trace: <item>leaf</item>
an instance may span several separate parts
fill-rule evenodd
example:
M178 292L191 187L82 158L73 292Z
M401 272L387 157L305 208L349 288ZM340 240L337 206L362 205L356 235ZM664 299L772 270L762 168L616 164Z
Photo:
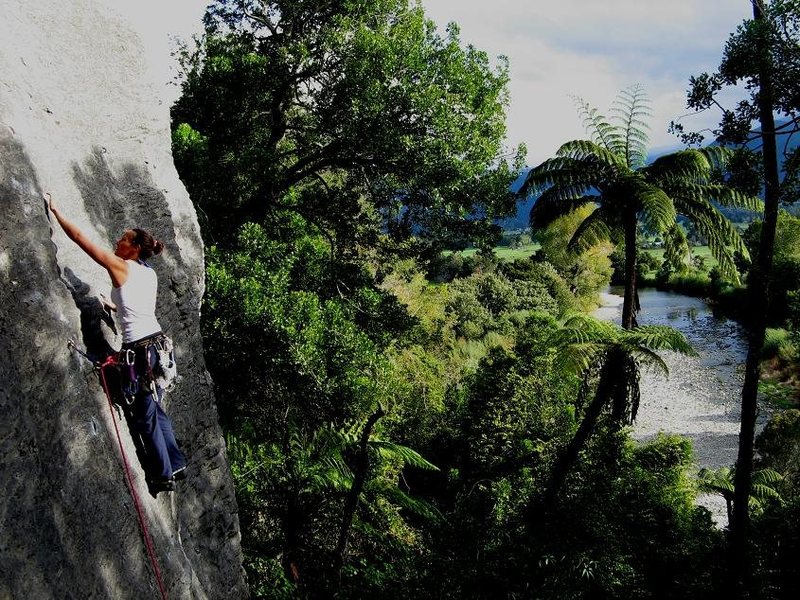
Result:
M375 480L370 483L369 487L370 491L376 492L387 498L391 503L422 517L434 522L441 522L445 521L444 517L440 511L432 504L422 499L415 498L401 490L397 486L383 480Z
M389 458L400 458L405 464L419 468L429 470L438 471L439 468L425 459L418 453L409 447L391 442L380 440L370 440L369 445L377 450L382 455Z

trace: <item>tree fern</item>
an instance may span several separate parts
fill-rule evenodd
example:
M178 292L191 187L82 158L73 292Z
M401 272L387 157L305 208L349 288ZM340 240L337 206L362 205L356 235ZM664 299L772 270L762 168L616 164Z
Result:
M643 222L651 231L665 233L674 227L679 214L687 216L705 237L726 279L739 280L733 258L735 252L747 255L737 231L718 210L717 205L756 209L760 204L758 200L716 183L715 174L726 166L730 151L720 148L681 151L660 158L645 167L648 139L645 118L650 116L649 103L642 89L636 86L621 92L613 106L610 119L581 99L575 100L590 139L568 141L559 148L555 156L530 171L520 191L520 195L540 194L531 211L530 221L533 228L548 227L555 219L593 202L599 206L577 230L569 246L583 252L588 246L610 238L623 239L625 247L625 293L622 323L626 329L635 326L637 309L636 252L631 246L635 245L637 223Z
M729 523L731 519L734 499L734 486L735 468L722 467L716 470L704 468L698 472L698 488L700 492L718 495L725 499ZM769 501L784 502L775 485L783 480L783 475L772 469L763 469L756 471L752 474L751 491L748 503L751 511L761 512Z

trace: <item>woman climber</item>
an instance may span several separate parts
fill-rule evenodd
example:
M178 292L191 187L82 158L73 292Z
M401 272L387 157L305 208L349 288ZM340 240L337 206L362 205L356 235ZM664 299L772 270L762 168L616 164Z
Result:
M127 400L131 403L132 423L142 438L146 458L145 471L149 490L154 496L161 491L175 490L175 481L185 477L186 460L176 441L171 422L161 406L167 382L174 370L174 363L166 365L173 360L171 342L163 333L155 315L157 288L156 272L145 261L161 253L164 246L149 233L138 228L125 231L112 252L95 244L74 224L64 217L56 207L50 193L45 193L48 207L68 237L72 240L92 259L106 269L112 282L111 302L104 301L110 309L117 311L124 341L118 357L122 372L123 390Z

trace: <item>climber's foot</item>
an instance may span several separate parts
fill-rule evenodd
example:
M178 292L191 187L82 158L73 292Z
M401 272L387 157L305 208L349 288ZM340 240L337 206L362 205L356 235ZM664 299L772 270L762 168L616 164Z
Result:
M171 492L175 490L175 481L172 479L163 479L161 480L151 480L147 482L148 488L149 493L155 498L161 492Z

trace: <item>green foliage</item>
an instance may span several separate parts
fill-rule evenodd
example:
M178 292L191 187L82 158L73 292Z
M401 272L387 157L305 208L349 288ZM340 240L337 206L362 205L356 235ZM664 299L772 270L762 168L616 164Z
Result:
M768 313L770 322L776 325L781 325L791 314L791 301L792 295L800 286L800 219L781 211L778 216L772 270L770 274L770 284L771 300ZM758 220L751 223L743 235L745 242L750 249L753 262L758 260L758 247L761 234L762 221Z
M763 430L756 438L757 463L760 468L767 468L775 470L785 475L783 482L779 487L784 497L788 499L800 497L800 411L795 408L776 412L770 419Z
M686 236L681 226L676 223L664 234L664 246L665 250L661 272L661 277L668 277L672 273L683 274L690 268L690 250Z
M596 302L599 291L607 285L611 276L611 262L609 258L612 248L611 244L598 244L578 254L569 248L569 242L584 220L592 213L591 206L585 206L555 219L548 227L536 231L535 239L541 246L539 257L551 264L566 283L574 296L576 305L586 307Z
M572 598L591 597L650 598L712 597L718 577L714 555L722 550L722 538L705 510L693 507L694 487L687 473L693 463L689 440L671 436L660 436L646 445L623 441L621 435L602 432L584 454L560 508L545 523L533 528L525 528L525 505L543 479L541 445L534 444L526 461L506 462L495 460L462 482L446 544L438 547L431 564L425 565L429 587L443 597L507 597ZM491 457L499 438L490 437L473 439L467 456ZM496 375L490 379L500 383L504 371L509 374L507 361L493 362ZM503 444L500 451L503 457L513 445Z
M462 476L478 479L486 474L507 464L524 464L530 451L570 429L573 416L571 401L578 391L579 381L577 377L563 374L557 367L558 349L551 341L557 329L557 322L547 314L536 313L522 327L513 353L500 348L493 349L481 362L475 375L471 378L467 395L466 436L465 444L471 449L469 462L462 471Z
M710 275L701 271L693 270L679 274L671 274L666 281L658 281L659 286L673 291L695 297L704 298L712 297L719 294L718 290L715 294L713 281ZM719 286L719 279L717 283Z
M501 273L513 281L527 281L545 287L549 295L556 301L558 314L576 308L581 299L580 293L573 294L573 289L550 262L540 260L538 257L534 259L522 259L511 262L503 263L500 268Z
M405 0L364 0L322 4L306 0L246 1L220 0L210 5L203 37L196 48L186 48L182 56L186 77L183 94L172 110L176 164L203 216L201 220L205 237L227 247L241 224L248 220L261 223L277 209L296 211L330 237L333 253L353 256L366 247L374 251L386 230L395 241L428 237L438 242L464 240L495 242L500 232L491 219L513 212L514 202L508 188L523 160L524 148L508 164L503 147L508 69L503 59L493 68L485 52L462 44L455 24L441 36L420 6Z
M767 329L765 339L762 351L762 359L778 358L784 361L790 361L797 358L797 350L791 338L790 332L785 329Z
M687 474L692 455L689 441L673 436L659 436L653 442L639 446L629 443L621 446L613 437L599 440L585 457L565 503L549 524L551 536L539 542L539 551L546 557L558 557L555 565L538 564L540 597L584 597L590 594L623 598L710 596L714 580L700 574L713 566L702 558L711 556L719 546L720 539L704 510L693 507L693 488ZM582 564L592 564L591 577L581 578L571 574ZM609 466L608 450L617 453L617 459ZM604 474L591 471L598 465L603 465Z
M752 475L751 494L749 500L749 509L753 515L759 515L771 503L782 503L782 497L778 490L778 486L783 479L783 475L772 469L766 468L754 471ZM730 521L732 510L734 499L734 476L735 470L727 467L722 467L716 470L706 469L701 469L698 474L698 487L701 492L719 495L724 498L728 506L728 517Z
M499 273L479 273L469 277L453 281L449 286L448 310L455 316L455 335L468 339L480 339L493 330L503 334L511 334L515 320L523 317L516 314L522 311L540 311L556 314L559 308L555 300L550 294L546 282L529 279L509 279Z
M561 216L589 208L570 240L571 249L585 250L605 241L622 240L626 247L635 243L637 222L641 222L647 230L654 233L665 232L675 227L678 213L688 217L706 238L724 276L739 281L732 252L747 253L746 249L735 229L718 210L717 205L756 207L760 201L716 182L716 174L731 154L720 148L683 151L661 157L645 167L647 135L642 117L648 114L647 101L640 89L635 87L622 93L612 119L608 120L584 102L579 102L591 140L567 141L557 152L555 156L530 171L520 191L522 195L540 194L531 211L531 225L537 229L547 227ZM635 324L636 300L636 258L635 251L626 254L624 269L626 280L622 325L629 328Z
M564 368L583 374L603 364L603 357L612 351L620 350L633 358L638 368L644 366L656 368L666 375L669 369L655 351L668 350L694 356L696 354L684 336L676 330L666 326L650 325L627 330L618 327L609 322L601 321L587 315L578 313L568 317L559 331L554 334L556 343L562 350L560 359Z
M183 97L174 109L173 147L177 165L197 205L208 247L202 327L208 367L215 385L237 495L249 583L256 597L597 597L642 598L714 597L722 538L703 509L694 508L691 447L686 439L661 435L649 443L632 442L623 426L637 416L639 369L646 365L666 370L660 351L692 352L685 339L668 328L643 327L626 330L582 316L556 317L589 306L609 276L611 242L619 242L620 215L633 215L650 235L674 225L678 212L689 215L717 253L721 246L748 255L705 202L755 207L751 199L721 186L717 171L729 157L725 150L686 151L645 166L647 103L640 89L624 91L608 119L583 102L579 107L591 139L569 142L529 177L528 188L541 187L533 222L551 225L535 233L541 248L535 258L501 262L490 249L498 234L493 220L514 208L509 186L522 158L502 159L508 69L503 61L493 68L485 54L461 42L456 25L439 35L418 4L402 0L336 2L219 0L210 8L203 40L183 55L187 76ZM543 516L532 514L562 452L575 440L595 402L601 407L553 508ZM766 503L761 523L793 514L790 482L776 482L787 505ZM775 449L789 438L784 430L764 440L765 457L775 462L793 460ZM479 249L474 256L439 253L440 247L463 248L471 241ZM335 568L343 530L350 536L341 572ZM783 551L763 539L758 551L773 558ZM733 274L722 256L718 281Z

